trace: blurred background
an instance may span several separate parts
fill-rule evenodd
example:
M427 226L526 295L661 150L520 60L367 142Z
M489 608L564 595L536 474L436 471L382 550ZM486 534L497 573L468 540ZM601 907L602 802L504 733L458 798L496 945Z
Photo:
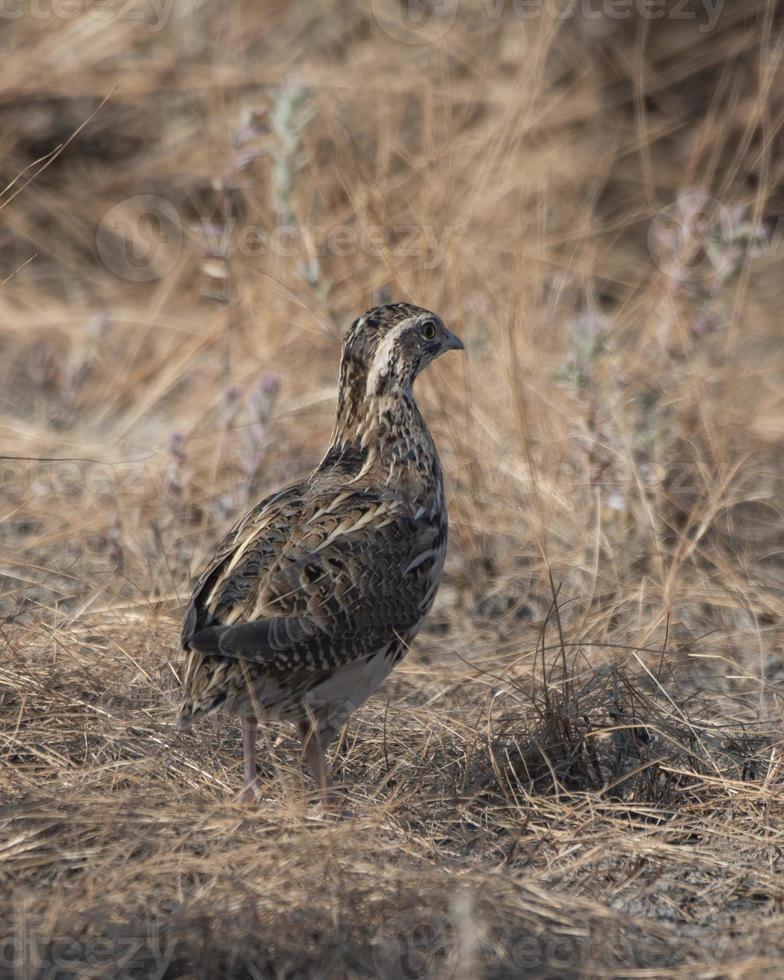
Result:
M667 674L682 706L699 696L702 714L742 732L776 731L781 715L784 518L784 5L774 0L27 0L0 3L0 720L6 734L1 782L9 838L38 829L15 855L8 878L18 891L3 911L17 927L48 908L50 936L78 910L79 918L223 900L221 868L237 859L257 932L274 928L256 884L278 868L279 853L304 862L289 908L305 907L309 869L367 852L367 870L345 870L344 893L357 902L367 873L383 893L375 911L403 889L431 889L427 908L442 902L465 975L520 975L465 953L464 913L448 904L456 877L523 868L541 887L583 896L582 921L608 929L618 909L663 923L705 921L681 957L679 926L666 942L657 969L706 958L723 924L717 906L750 915L744 941L752 957L775 946L782 882L747 886L768 897L737 907L710 892L711 857L703 880L667 870L683 890L666 911L638 895L613 907L585 851L555 858L496 840L510 818L507 798L491 844L476 844L466 806L420 799L429 745L439 744L450 787L470 785L483 738L563 739L549 701L514 702L512 728L494 729L495 698L550 681L544 648L556 637L552 596L558 592L561 680L576 676L609 726L642 710L619 702L620 668L655 691ZM320 459L331 431L341 336L355 316L379 302L407 300L438 312L466 344L467 357L444 359L418 383L418 397L444 461L451 505L447 574L427 631L385 692L363 712L341 772L357 793L373 794L385 765L382 736L410 775L386 785L383 821L316 841L310 829L274 845L284 850L261 856L255 826L237 843L235 817L214 816L221 867L175 829L230 798L240 787L237 731L217 720L177 742L172 732L179 654L178 629L192 576L205 561L221 532L261 496L306 472ZM537 840L567 819L549 809L553 790L527 784L526 807L541 792ZM613 816L592 841L631 874ZM289 799L280 788L259 817L277 829ZM380 838L411 850L409 871L378 851ZM758 839L733 874L748 884L762 854ZM130 816L111 848L107 823L123 805ZM334 892L313 963L344 901ZM273 964L299 963L298 932ZM350 976L355 968L339 957L321 975ZM768 791L779 776L755 769ZM140 792L159 817L138 810ZM488 780L499 766L487 748Z

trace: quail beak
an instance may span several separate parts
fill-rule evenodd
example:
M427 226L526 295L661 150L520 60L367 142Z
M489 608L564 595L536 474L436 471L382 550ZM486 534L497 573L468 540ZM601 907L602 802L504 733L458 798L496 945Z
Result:
M444 330L444 337L441 348L441 353L453 350L463 351L465 349L462 340L449 330Z

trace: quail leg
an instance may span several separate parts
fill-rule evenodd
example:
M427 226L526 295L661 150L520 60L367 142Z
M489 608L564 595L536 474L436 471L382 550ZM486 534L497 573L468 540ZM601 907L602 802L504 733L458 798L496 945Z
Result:
M242 716L242 731L244 766L244 789L241 798L248 803L256 800L259 786L256 758L257 719L254 715L250 714Z
M311 770L319 790L322 808L325 813L336 811L336 801L335 794L324 749L325 747L323 737L318 730L313 728L309 723L305 722L300 727L304 758Z

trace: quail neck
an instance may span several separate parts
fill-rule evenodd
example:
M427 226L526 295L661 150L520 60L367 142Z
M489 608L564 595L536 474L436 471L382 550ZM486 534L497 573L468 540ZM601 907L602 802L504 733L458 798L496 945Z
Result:
M433 360L446 351L462 349L462 342L446 328L440 318L425 310L404 303L374 309L354 323L345 340L341 360L337 414L331 444L321 467L337 466L345 472L353 468L357 481L365 477L412 490L438 489L441 474L437 451L429 431L414 398L413 385L419 373Z

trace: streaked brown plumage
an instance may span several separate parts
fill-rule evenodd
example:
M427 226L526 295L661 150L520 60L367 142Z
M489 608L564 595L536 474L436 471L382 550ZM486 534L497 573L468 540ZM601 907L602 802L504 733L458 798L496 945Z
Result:
M447 512L439 460L430 434L413 398L412 387L417 374L436 356L463 345L434 314L409 304L393 304L372 309L353 323L343 343L336 422L330 447L317 468L303 481L276 492L256 506L231 529L196 584L185 618L181 642L188 653L180 725L219 709L242 714L246 776L250 792L255 784L255 728L257 714L291 720L300 727L306 756L324 794L329 786L323 752L350 715L384 680L416 634L432 604L441 578L447 539Z

